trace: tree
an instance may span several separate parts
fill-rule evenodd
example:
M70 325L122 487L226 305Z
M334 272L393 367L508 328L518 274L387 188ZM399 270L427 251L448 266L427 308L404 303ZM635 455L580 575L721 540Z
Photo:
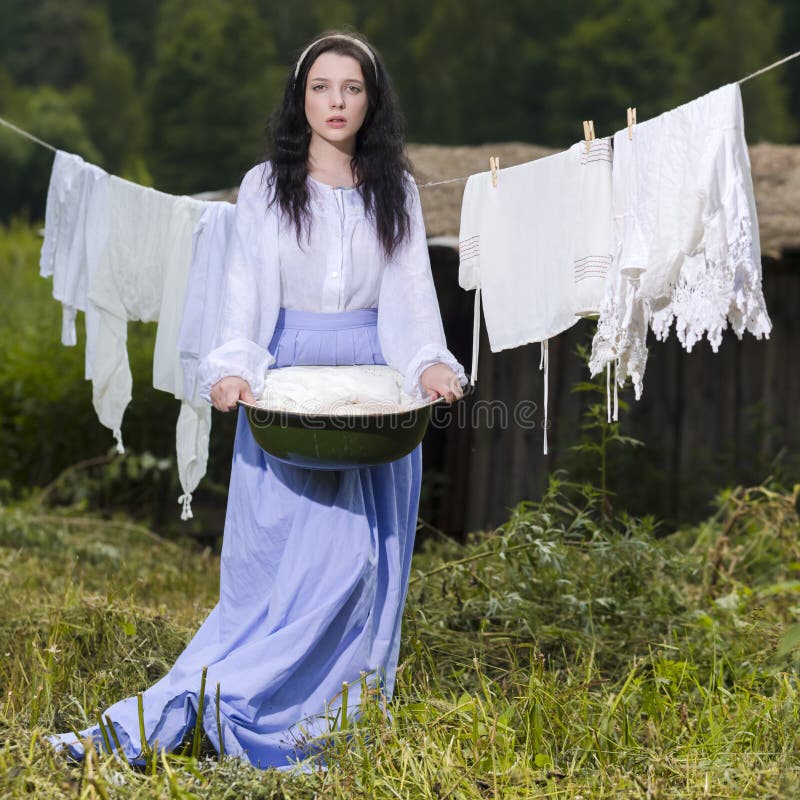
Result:
M74 88L75 106L79 110L92 140L103 157L102 164L107 170L118 174L128 172L143 145L144 125L142 102L137 91L134 68L129 58L114 42L107 14L104 9L96 8L86 13L83 27L77 45L84 63L84 80Z
M627 106L636 106L640 121L655 116L674 105L687 58L681 51L673 29L668 24L666 14L667 4L662 2L642 3L637 0L624 0L595 18L584 15L557 44L558 64L553 87L549 93L549 140L564 147L582 138L581 120L592 119L598 136L608 135L625 126Z
M56 147L76 153L91 161L99 161L99 156L69 95L50 87L28 88L16 88L7 73L0 72L0 114L15 121L21 128L31 131L40 138ZM48 184L54 155L46 149L2 127L0 131L0 172L3 176L3 191L0 195L0 219L6 220L13 215L26 214L35 219L43 219Z
M694 85L695 94L700 94L743 77L778 59L781 54L779 47L782 22L781 8L769 0L710 0L710 13L697 24L691 44L696 81ZM754 141L765 139L779 142L789 140L797 129L788 112L788 93L784 84L785 74L781 68L762 75L743 85L742 92L748 139Z
M269 29L250 3L213 0L200 4L185 0L167 0L161 8L157 32L155 61L148 77L148 103L151 125L148 148L156 185L166 191L187 193L229 186L237 183L243 172L257 160L263 151L262 134L265 121L279 98L285 70L275 63L275 52Z

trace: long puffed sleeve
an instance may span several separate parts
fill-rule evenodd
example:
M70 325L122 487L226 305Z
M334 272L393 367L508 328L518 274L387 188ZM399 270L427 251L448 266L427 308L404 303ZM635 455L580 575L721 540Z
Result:
M427 367L440 362L451 368L456 374L462 386L467 382L463 367L448 350L432 275L418 188L409 175L408 202L411 226L410 235L388 262L383 273L379 295L378 312L378 333L383 354L388 364L405 375L404 392L418 399L426 399L420 383L421 374Z
M278 262L278 214L274 208L267 208L266 181L270 170L262 164L251 169L244 177L238 195L232 233L228 245L223 280L222 297L217 324L214 349L201 361L198 370L199 395L209 403L212 386L224 377L237 376L247 381L256 398L262 393L267 369L275 361L267 348L273 333L280 306L280 280Z

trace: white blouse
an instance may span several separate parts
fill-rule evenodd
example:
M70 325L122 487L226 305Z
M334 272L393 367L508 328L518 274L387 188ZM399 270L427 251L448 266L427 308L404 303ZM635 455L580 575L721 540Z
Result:
M238 195L234 227L226 258L222 305L217 329L216 346L201 362L198 373L200 396L209 401L211 387L225 376L238 376L248 381L256 398L263 392L266 370L275 360L268 350L280 308L313 312L335 313L364 308L378 308L378 336L386 362L405 375L404 391L421 400L425 396L418 380L425 368L440 361L453 369L462 385L467 384L464 370L447 348L432 276L418 189L409 175L407 200L411 221L410 235L389 260L383 253L372 221L366 214L363 200L357 188L333 188L309 176L311 223L299 246L294 227L275 205L268 208L267 180L270 168L269 163L256 165L244 177Z

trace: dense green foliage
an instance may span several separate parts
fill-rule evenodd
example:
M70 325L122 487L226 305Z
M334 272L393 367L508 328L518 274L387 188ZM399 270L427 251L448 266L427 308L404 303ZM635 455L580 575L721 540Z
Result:
M792 0L658 0L654 2L595 0L508 0L500 5L482 0L389 0L378 5L367 0L313 0L307 3L278 5L261 0L213 1L168 0L128 3L115 0L0 0L0 112L58 146L75 151L113 171L173 192L196 192L234 185L261 153L263 125L278 101L290 65L305 42L325 28L351 26L366 33L382 53L397 85L412 141L455 144L519 140L564 147L581 136L580 120L594 118L598 135L606 135L624 124L626 106L637 105L640 120L740 77L793 50L800 33L800 14ZM790 64L743 87L750 140L793 141L800 131L800 65ZM0 129L0 166L11 189L0 198L0 219L27 209L34 219L42 214L49 156Z
M397 689L387 717L380 702L372 700L331 723L331 734L321 745L331 768L302 775L261 772L233 761L220 762L206 743L199 759L177 755L152 759L147 771L133 771L106 755L95 755L82 766L69 765L42 741L48 731L89 724L96 707L140 690L163 674L216 600L218 558L160 538L125 520L101 520L74 509L51 510L43 493L0 509L0 575L5 601L0 611L0 795L12 798L360 798L659 798L793 798L798 793L800 628L796 623L800 560L799 485L789 492L771 484L721 493L715 514L701 525L655 541L652 523L620 515L600 526L602 496L593 489L554 479L542 502L521 504L499 531L475 535L464 545L433 539L415 557L406 611Z
M83 314L78 315L78 347L68 349L60 344L61 306L51 298L52 284L39 277L37 268L41 239L33 227L16 222L6 228L0 226L0 280L6 297L12 298L0 320L0 451L0 484L18 495L29 487L47 484L76 462L85 462L83 468L67 472L52 489L51 497L59 502L86 501L95 511L115 512L125 510L148 522L202 535L205 524L212 540L219 536L224 503L216 495L225 495L235 421L232 415L215 414L209 473L196 500L200 512L191 523L179 522L176 499L180 493L174 461L175 429L180 404L170 395L152 389L152 361L156 326L139 323L128 324L128 350L134 382L134 399L125 413L123 435L129 452L123 459L114 454L111 433L100 425L93 410L91 384L84 380ZM202 511L205 502L211 502L212 508Z

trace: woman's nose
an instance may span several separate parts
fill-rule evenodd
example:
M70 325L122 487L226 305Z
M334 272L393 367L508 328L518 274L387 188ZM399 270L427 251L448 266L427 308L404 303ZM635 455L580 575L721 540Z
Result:
M335 108L339 108L344 106L344 95L333 91L330 94L330 106Z

